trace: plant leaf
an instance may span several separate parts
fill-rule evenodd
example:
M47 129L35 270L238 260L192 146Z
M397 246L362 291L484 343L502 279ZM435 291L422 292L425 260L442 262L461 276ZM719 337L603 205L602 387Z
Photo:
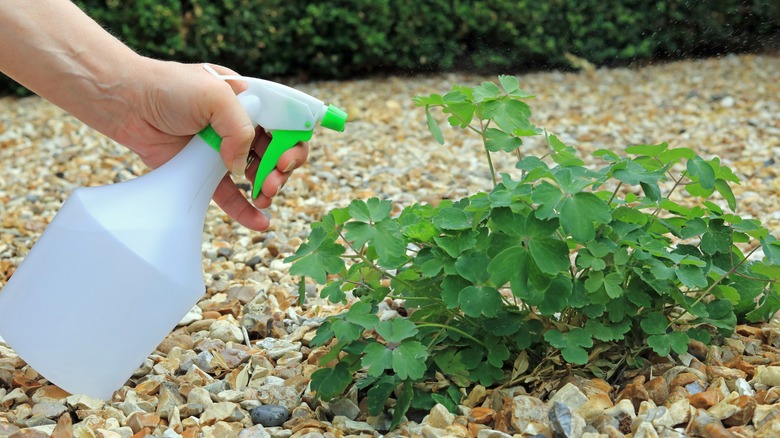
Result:
M595 238L595 229L594 222L605 224L611 221L611 211L605 202L592 193L585 192L581 192L569 197L565 198L562 204L560 216L562 225L564 229L580 242L587 242Z
M417 334L418 330L414 322L404 318L394 318L390 320L381 321L375 325L375 329L378 334L388 342L399 343L404 340L412 337Z
M353 380L352 376L346 365L342 363L338 363L332 368L323 368L316 371L311 375L311 389L316 392L316 397L324 401L329 401L341 394Z
M431 113L429 107L426 107L426 116L427 126L429 131L433 137L435 141L441 145L445 144L444 143L443 135L440 126Z
M396 348L392 351L392 367L396 374L402 379L418 380L422 378L427 368L425 363L428 357L428 351L420 342L407 340L403 342Z
M463 289L458 296L458 302L463 313L467 315L475 318L483 315L489 317L495 316L502 307L502 303L501 296L495 288L483 286L484 287L470 286Z
M392 351L385 346L377 342L373 342L367 345L363 351L364 354L361 362L362 366L367 367L368 376L377 377L382 375L386 369L392 368Z

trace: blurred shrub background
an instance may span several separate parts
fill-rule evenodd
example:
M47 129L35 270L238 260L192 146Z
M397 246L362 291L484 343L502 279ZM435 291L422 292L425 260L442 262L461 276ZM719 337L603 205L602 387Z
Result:
M780 0L543 0L270 0L76 0L77 4L115 35L142 54L160 58L188 62L213 62L228 66L246 75L266 78L339 79L375 73L430 72L460 70L488 73L545 68L569 68L574 65L623 65L631 62L705 56L736 52L776 50L780 44ZM0 92L19 91L8 78L1 77Z

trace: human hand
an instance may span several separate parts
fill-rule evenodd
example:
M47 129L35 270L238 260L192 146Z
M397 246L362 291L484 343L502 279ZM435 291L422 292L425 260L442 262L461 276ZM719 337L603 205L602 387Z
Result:
M140 80L127 95L127 111L115 126L104 130L111 138L135 152L143 162L152 168L158 167L173 157L204 127L210 124L222 138L220 154L232 177L244 177L253 182L257 166L271 139L261 127L253 128L250 119L234 95L246 90L246 84L240 81L224 81L207 72L201 65L166 62L144 58L134 74ZM299 144L284 153L279 160L276 168L264 181L260 195L251 204L238 188L228 173L219 184L213 198L223 211L247 228L264 231L269 225L269 218L258 210L269 207L273 197L281 190L293 171L306 161L308 154L308 145ZM232 70L219 66L211 65L221 75L238 75Z

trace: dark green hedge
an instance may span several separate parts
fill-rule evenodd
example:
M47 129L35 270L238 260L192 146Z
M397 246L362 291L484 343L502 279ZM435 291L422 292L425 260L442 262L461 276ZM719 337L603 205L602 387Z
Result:
M315 78L342 78L379 72L468 70L488 72L531 67L567 67L567 52L599 65L620 64L635 60L676 58L778 48L780 37L780 0L546 0L320 0L315 2L299 0L128 0L77 0L78 4L108 29L139 52L156 57L192 62L209 61L226 65L246 75L272 77L300 75ZM7 79L0 86L9 89Z

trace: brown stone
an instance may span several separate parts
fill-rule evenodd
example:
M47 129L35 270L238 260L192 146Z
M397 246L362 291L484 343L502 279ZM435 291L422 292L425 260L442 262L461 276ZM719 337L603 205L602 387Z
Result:
M696 436L711 438L736 438L733 434L727 431L721 422L706 413L707 411L699 410L691 420L686 430L690 433L691 431Z
M777 391L774 387L767 390L760 390L756 392L755 397L758 404L764 405L764 404L768 405L775 404L780 398L780 391Z
M140 383L134 388L137 394L147 396L153 395L157 393L162 382L157 379L149 379Z
M683 387L698 380L698 377L694 373L688 372L680 372L669 384L670 387L675 387L679 386Z
M152 433L152 429L148 427L144 427L144 428L133 434L131 438L144 438L148 436Z
M51 438L73 438L73 431L72 420L69 413L67 412L60 416L60 417L55 428L52 433Z
M157 348L157 350L167 355L175 347L179 347L185 350L189 350L193 348L193 341L191 336L184 330L170 334L161 342Z
M644 381L644 376L640 376L631 383L627 384L623 390L617 395L616 401L618 401L626 399L630 401L634 406L635 411L638 411L642 401L650 400L650 396L647 390L643 385Z
M195 427L190 427L186 429L185 429L182 434L182 438L198 438L200 434L200 429L199 429Z
M140 412L133 412L127 419L127 424L137 435L143 428L148 428L150 432L159 424L161 419L159 415L155 413Z
M708 390L689 396L688 399L691 405L692 406L699 409L708 409L718 403L722 398L722 396L719 392L712 388L708 389Z
M223 315L219 312L214 310L209 310L211 311L203 311L202 315L204 319L213 319L215 320L221 317Z
M705 361L707 356L708 350L707 345L698 340L692 339L688 345L688 352L699 360L701 361Z
M735 380L739 378L745 379L748 377L744 371L732 369L724 366L708 366L707 369L707 375L710 380L714 380L718 377L721 377L727 381L731 380Z
M44 432L38 430L32 429L22 429L14 434L9 436L9 438L50 438L48 434Z
M476 407L471 410L470 414L474 420L475 423L482 424L487 424L493 421L495 415L495 411L492 409L484 407Z
M751 422L757 403L753 397L745 396L740 396L734 402L730 403L740 409L738 412L722 421L725 426L741 426L746 425L750 420Z
M669 386L666 381L662 376L657 376L644 384L650 398L655 404L659 406L664 404L667 399L669 395Z
M34 396L33 394L32 399L35 403L46 401L61 402L71 394L54 385L48 385L42 387L35 391Z

